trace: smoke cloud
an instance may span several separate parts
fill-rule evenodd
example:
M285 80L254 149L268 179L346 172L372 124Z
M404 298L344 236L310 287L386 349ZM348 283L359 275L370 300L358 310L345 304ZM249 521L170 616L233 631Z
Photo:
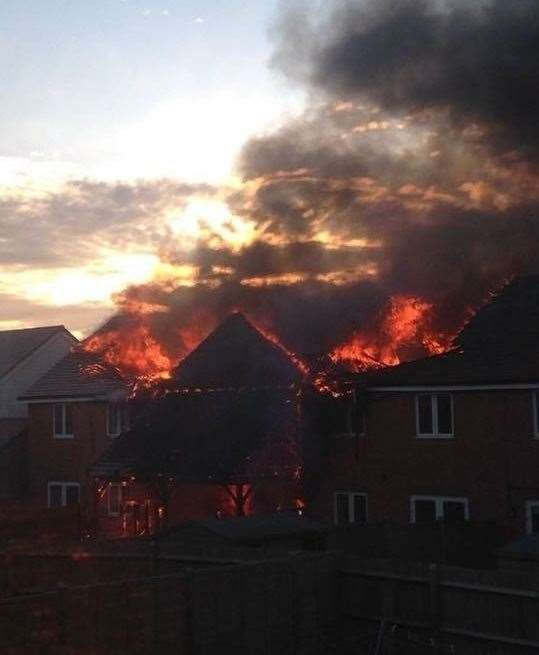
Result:
M179 344L178 326L210 328L231 309L241 309L276 332L286 345L298 352L326 352L357 330L372 325L393 294L419 296L432 305L431 328L452 333L491 290L513 275L538 271L539 265L539 141L539 8L535 0L505 1L365 0L361 2L286 3L273 31L276 44L272 65L309 92L310 104L303 114L273 132L248 140L237 163L245 184L226 195L231 212L253 226L255 238L242 247L230 247L214 235L188 251L172 247L162 256L172 267L190 265L196 273L192 286L174 285L172 279L129 289L118 300L125 313L133 301L161 306L148 320L177 354L189 348Z

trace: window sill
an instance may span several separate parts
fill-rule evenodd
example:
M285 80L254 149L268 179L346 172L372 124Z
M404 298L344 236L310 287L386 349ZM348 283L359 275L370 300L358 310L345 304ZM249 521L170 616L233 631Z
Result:
M66 440L73 439L75 435L71 434L53 434L53 438L59 440Z
M415 438L419 440L454 440L456 435L437 434L415 434Z

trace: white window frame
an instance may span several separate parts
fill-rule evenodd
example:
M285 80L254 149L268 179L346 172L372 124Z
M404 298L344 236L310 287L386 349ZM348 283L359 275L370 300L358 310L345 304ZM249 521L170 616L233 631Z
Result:
M353 426L352 415L357 405L357 399L356 390L354 389L351 394L352 398L347 410L346 423L346 430L343 432L338 432L333 435L337 438L349 439L356 437L363 437L366 433L366 428L365 413L362 414L362 424L361 426L362 430L358 432L354 431Z
M55 402L53 405L53 437L56 439L74 439L73 428L72 424L72 433L68 433L64 432L66 423L67 402ZM62 432L57 432L56 427L56 407L58 406L62 407ZM73 413L73 405L71 405L72 411ZM72 416L72 422L73 424L73 414Z
M121 509L123 501L123 490L124 486L120 483L115 483L111 482L108 486L107 493L107 511L109 516L119 516L121 513ZM117 487L119 491L118 504L118 511L111 511L110 493L110 489L113 487Z
M454 438L455 431L454 418L454 399L453 394L441 393L430 393L419 393L415 395L415 408L416 430L416 438L423 438L450 439ZM451 418L451 423L452 431L449 433L440 433L438 430L438 395L449 395L450 400ZM433 432L431 433L420 433L419 398L424 396L430 397L431 413Z
M368 499L368 494L365 492L341 490L338 490L334 492L333 504L334 516L334 521L335 525L342 525L357 524L354 518L355 514L355 496L362 496L365 500L365 523L367 523L369 514ZM337 496L339 495L344 495L348 496L348 522L344 524L338 522L338 517Z
M111 437L116 437L120 435L122 431L123 427L123 408L120 403L111 401L107 405L106 421L106 425L107 435ZM118 413L118 418L117 425L118 429L116 432L112 432L109 430L110 424L110 413L113 406L117 409Z
M532 394L532 406L533 428L533 435L535 439L539 439L539 391L533 391Z
M469 502L468 498L464 497L440 496L432 495L412 495L410 498L410 523L415 524L416 522L415 509L415 501L433 501L435 504L435 521L443 520L444 518L443 510L444 502L461 502L464 506L465 521L469 521Z
M72 487L76 487L78 490L78 501L80 505L80 483L76 482L56 481L49 481L47 484L47 507L51 509L51 486L60 486L62 491L61 492L61 503L60 507L67 507L67 488Z
M532 531L532 508L539 507L539 499L534 499L530 500L527 500L525 504L526 512L526 533L531 535Z

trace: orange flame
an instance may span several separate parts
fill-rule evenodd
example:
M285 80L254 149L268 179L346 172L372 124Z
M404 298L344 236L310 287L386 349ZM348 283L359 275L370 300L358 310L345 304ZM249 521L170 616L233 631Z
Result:
M387 310L372 329L356 332L348 342L335 348L330 356L334 362L345 362L358 371L374 367L399 364L404 359L402 352L420 343L427 354L436 354L444 352L450 345L452 337L432 330L431 326L433 305L419 297L400 295L391 298Z
M300 359L301 358L285 347L279 339L277 335L267 327L263 327L255 322L250 317L249 319L260 333L269 341L279 348L294 364L303 375L307 375L310 371L310 370L306 363Z
M88 351L96 353L106 362L114 366L129 377L133 376L149 380L166 379L170 377L172 369L175 363L150 333L149 329L144 325L138 325L121 331L113 330L95 334L84 342L83 347Z

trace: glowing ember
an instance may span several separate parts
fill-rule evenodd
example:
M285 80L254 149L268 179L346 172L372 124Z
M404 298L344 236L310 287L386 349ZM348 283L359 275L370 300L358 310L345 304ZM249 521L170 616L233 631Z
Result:
M345 362L357 371L379 366L399 364L404 358L402 353L420 344L427 354L437 354L445 351L450 345L452 337L432 330L433 305L420 298L411 296L395 296L390 299L387 311L381 316L373 328L356 332L346 344L337 347L330 355L334 362Z
M260 333L269 341L282 350L287 356L304 375L309 374L310 370L308 366L295 354L286 348L280 341L276 334L267 328L257 324L249 318L249 319Z
M83 345L85 350L96 353L105 361L114 366L127 375L150 380L170 378L170 373L175 363L166 353L164 349L151 335L147 327L143 325L134 326L121 331L114 330L98 333L86 340Z

